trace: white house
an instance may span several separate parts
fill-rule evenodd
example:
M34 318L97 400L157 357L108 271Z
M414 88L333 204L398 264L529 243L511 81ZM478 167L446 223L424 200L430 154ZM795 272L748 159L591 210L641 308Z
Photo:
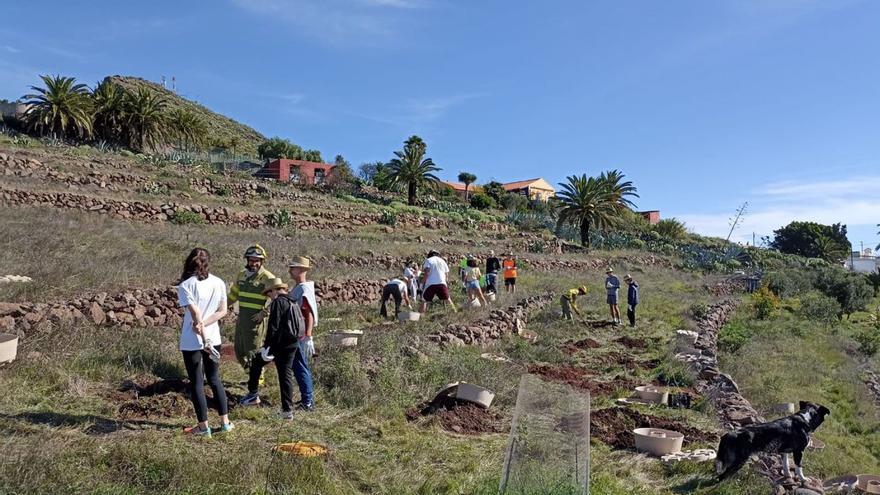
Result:
M875 256L870 248L866 248L861 252L857 251L853 251L850 257L847 257L844 263L846 269L860 273L870 273L878 271L880 268L880 257Z

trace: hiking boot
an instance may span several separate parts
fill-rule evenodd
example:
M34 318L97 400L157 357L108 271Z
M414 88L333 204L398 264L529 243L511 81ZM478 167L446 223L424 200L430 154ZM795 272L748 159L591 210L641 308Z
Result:
M246 406L255 406L260 405L261 401L258 392L250 392L239 400L239 405Z
M184 432L189 435L196 437L212 438L212 432L210 428L202 429L199 425L189 428L185 428Z
M292 420L294 416L294 415L293 411L285 411L281 410L283 411L279 411L278 415L279 419L284 420Z
M235 425L231 422L225 424L224 425L223 423L217 432L220 433L227 433L232 431L235 427Z
M314 403L309 403L307 404L301 401L297 401L295 405L295 410L302 411L307 411L309 412L314 411L315 408Z

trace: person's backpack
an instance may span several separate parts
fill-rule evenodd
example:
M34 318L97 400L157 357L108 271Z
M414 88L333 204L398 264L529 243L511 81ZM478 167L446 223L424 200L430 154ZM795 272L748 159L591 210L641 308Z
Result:
M288 319L287 332L288 334L284 338L291 338L293 342L297 342L299 338L305 331L305 321L300 307L296 299L287 295L287 297L290 302L290 314Z

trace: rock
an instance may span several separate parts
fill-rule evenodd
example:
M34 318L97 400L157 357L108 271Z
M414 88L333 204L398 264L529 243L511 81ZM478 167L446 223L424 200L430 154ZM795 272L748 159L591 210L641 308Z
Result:
M88 315L93 324L101 325L106 322L106 315L100 305L96 302L92 302L88 310Z
M15 327L15 319L11 316L4 316L0 318L0 330L8 333L12 331Z
M7 316L15 317L19 317L23 315L22 307L20 304L0 302L0 317Z

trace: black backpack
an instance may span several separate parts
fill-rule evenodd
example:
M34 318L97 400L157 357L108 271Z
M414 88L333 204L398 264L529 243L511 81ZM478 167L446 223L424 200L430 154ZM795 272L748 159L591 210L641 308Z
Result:
M290 303L290 314L288 319L287 334L283 338L292 338L293 342L297 342L299 338L305 331L305 321L300 307L296 299L286 295L286 296Z

